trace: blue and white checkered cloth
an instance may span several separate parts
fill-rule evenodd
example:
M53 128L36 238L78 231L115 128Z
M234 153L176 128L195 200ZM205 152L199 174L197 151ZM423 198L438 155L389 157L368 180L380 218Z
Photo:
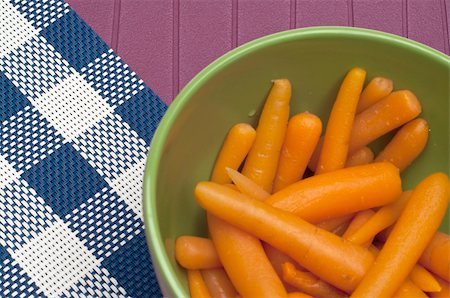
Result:
M0 297L127 297L153 297L161 295L153 270L145 239L141 206L141 190L146 156L153 133L167 107L136 75L74 12L63 0L0 0Z

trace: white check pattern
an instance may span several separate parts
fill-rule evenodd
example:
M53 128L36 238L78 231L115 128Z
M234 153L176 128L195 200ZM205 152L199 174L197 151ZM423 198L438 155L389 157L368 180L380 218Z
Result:
M153 270L145 242L141 201L142 182L149 142L166 107L160 100L97 36L62 0L0 0L0 297L152 297L161 295Z

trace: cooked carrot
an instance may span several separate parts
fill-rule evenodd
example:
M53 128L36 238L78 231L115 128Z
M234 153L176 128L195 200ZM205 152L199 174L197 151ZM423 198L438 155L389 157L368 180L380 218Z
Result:
M250 125L246 123L238 123L232 127L226 137L215 163L212 173L211 180L221 184L230 183L231 181L226 171L226 167L234 169L238 169L241 164L247 155L255 139L256 133L255 129Z
M376 158L375 161L387 161L392 163L402 171L408 167L420 154L424 149L428 139L429 129L427 122L421 118L413 120L401 127L392 139L380 153Z
M419 293L423 291L430 292L435 292L440 290L439 284L432 274L430 273L424 268L418 264L415 264L410 273L409 276L403 283L397 291L397 293L406 292L402 297L407 297L406 295L409 291L413 291ZM368 248L375 257L378 256L380 250L374 245L370 245ZM409 282L413 283L415 287L413 290ZM382 247L381 243L377 242L380 247Z
M211 298L211 296L209 293L202 276L199 270L190 270L190 268L187 272L188 282L190 294L191 298Z
M210 232L213 241L224 268L237 291L244 297L286 297L286 291L280 279L269 261L259 240L253 236L239 229L208 212L207 219ZM237 192L223 186L222 187L233 193Z
M391 93L393 89L393 81L389 79L382 77L376 77L371 80L363 90L360 97L357 108L357 113L361 112L370 106L374 104Z
M296 291L297 289L284 281L283 276L283 274L282 265L287 262L294 263L296 262L290 257L286 254L282 252L278 249L274 247L267 243L263 242L263 246L267 256L273 267L276 272L282 281L287 291L290 292Z
M412 192L413 191L405 191L397 200L392 203L381 208L366 222L363 225L347 238L350 241L357 244L362 244L367 242L374 237L381 231L395 223L408 200Z
M193 270L198 269L204 269L221 267L222 265L216 251L214 245L210 239L200 237L192 236L181 236L176 239L175 244L175 257L178 263L184 268Z
M237 290L242 296L261 296L263 292L267 295L277 297L287 295L280 279L272 268L270 263L259 240L248 234L207 213L208 225L209 231L213 239L217 253L225 269ZM212 176L212 180L218 183L226 183L231 182L227 169L233 168L237 169L246 156L250 148L249 144L254 143L255 135L254 131L245 126L236 128L236 125L229 134L222 148L214 168L214 172L219 174ZM245 149L240 149L240 139L247 138ZM260 283L265 286L257 287L252 287L248 285ZM247 254L240 250L245 247ZM226 174L226 179L222 176ZM247 278L242 278L243 274Z
M242 174L235 170L228 168L227 171L228 175L235 184L239 190L239 191L248 196L260 200L266 200L271 195L267 192L260 186Z
M278 165L279 156L284 139L289 117L289 106L291 95L291 85L288 79L279 79L273 81L273 85L268 96L259 119L255 141L248 155L242 171L243 174L248 177L270 193L272 189L273 180L275 176Z
M367 145L381 136L399 127L413 119L419 115L421 111L421 106L416 96L410 90L403 90L393 92L382 100L376 103L362 112L355 116L349 147L349 152L353 152Z
M447 175L440 173L435 173L422 180L415 188L409 200L387 240L376 259L375 263L366 274L352 295L352 297L389 297L393 295L411 271L439 226L441 221L444 216L447 209L449 188Z
M419 260L420 264L440 277L450 283L450 236L446 234L441 232L436 232Z
M311 171L316 172L317 166L319 161L320 153L322 149L324 139L323 135L319 140L316 146L308 164L308 167Z
M373 210L369 209L358 212L352 220L345 233L341 236L345 239L349 239L349 235L350 236L369 220L375 213ZM357 243L363 246L364 247L368 247L371 243L373 239L369 239L369 240L361 244Z
M371 163L374 159L374 154L372 150L368 147L365 146L355 151L349 155L346 162L345 167L349 167L366 164Z
M304 293L298 292L290 292L292 293L288 293L287 296L289 298L315 298L311 296Z
M273 187L273 193L301 179L304 173L310 158L316 146L321 134L322 128L322 122L318 116L306 112L295 115L289 120L285 138L281 152Z
M427 298L428 296L419 288L411 281L408 279L406 279L392 297L395 298Z
M316 226L322 229L329 231L333 231L338 228L342 225L346 224L347 225L347 227L354 215L353 214L349 214L347 215L338 217L323 221L320 222L316 224Z
M432 274L425 269L425 268L418 264L415 264L409 276L410 280L423 291L426 292L438 292L442 289L438 281L434 278Z
M195 189L195 195L198 203L210 213L218 217L268 243L291 257L303 267L323 280L344 291L351 292L357 285L374 260L373 255L367 250L348 241L342 241L342 238L324 230L320 229L291 213L277 209L263 202L248 197L219 184L211 182L199 182ZM221 258L224 267L226 262ZM217 251L219 246L216 244Z
M363 87L366 75L366 71L360 68L353 68L346 75L341 85L329 117L322 147L319 159L315 174L321 174L339 169L344 168L348 153L350 139L358 101Z
M346 294L325 282L319 279L315 276L307 271L303 271L297 270L293 264L289 262L285 262L282 266L283 278L286 282L295 287L299 290L303 292L312 296L320 298L347 297Z
M223 268L217 268L211 269L202 270L201 273L208 290L212 297L219 298L236 297L238 294L236 290L230 280Z
M372 164L357 166L343 169L307 178L295 183L288 187L274 194L265 201L276 208L291 212L312 223L317 223L324 220L352 213L366 209L387 204L396 199L401 194L401 182L398 169L390 163L372 163Z
M439 283L441 287L441 291L440 292L436 292L430 293L431 298L446 298L450 297L450 283L440 278L436 275L434 276Z

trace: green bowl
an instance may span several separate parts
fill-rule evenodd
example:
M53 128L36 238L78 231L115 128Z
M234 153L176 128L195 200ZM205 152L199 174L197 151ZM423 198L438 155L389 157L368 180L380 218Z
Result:
M341 81L350 68L357 66L367 69L368 79L375 76L384 76L393 79L395 89L411 89L423 104L422 117L428 120L431 132L427 147L417 161L402 174L404 189L411 188L427 175L438 170L449 174L449 139L450 57L421 44L397 36L370 30L339 27L315 27L282 32L258 39L233 50L218 59L204 69L184 88L171 105L162 120L153 139L144 177L144 218L148 242L159 283L165 295L179 297L189 296L185 271L176 263L174 256L174 241L180 234L206 235L205 213L195 202L193 188L198 181L208 179L217 154L227 132L232 125L238 122L257 123L258 116L271 85L271 80L277 78L289 78L293 86L291 114L305 110L316 114L326 121ZM441 228L444 232L449 230L448 211ZM375 151L383 144L381 140L375 147Z

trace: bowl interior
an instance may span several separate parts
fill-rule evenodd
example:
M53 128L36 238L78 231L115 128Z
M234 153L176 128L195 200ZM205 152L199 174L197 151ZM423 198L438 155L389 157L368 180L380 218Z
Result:
M160 284L167 295L186 296L188 291L184 270L177 265L173 255L175 238L181 234L206 235L205 214L196 204L193 194L194 185L199 181L208 179L218 151L229 128L237 122L247 122L255 125L273 79L285 77L291 80L293 87L291 114L303 111L308 111L319 115L325 124L341 80L351 67L358 66L367 70L367 81L373 76L384 76L392 79L396 90L411 89L423 104L422 117L428 120L431 132L427 147L417 161L402 174L404 189L411 188L427 175L438 170L449 174L449 101L450 61L448 57L419 44L394 36L369 30L329 27L288 31L263 38L243 46L225 55L202 71L180 94L168 110L153 140L146 172L144 190L145 224L153 260L158 273ZM449 217L448 213L441 227L443 231L449 231ZM376 151L386 142L386 138L373 146Z

